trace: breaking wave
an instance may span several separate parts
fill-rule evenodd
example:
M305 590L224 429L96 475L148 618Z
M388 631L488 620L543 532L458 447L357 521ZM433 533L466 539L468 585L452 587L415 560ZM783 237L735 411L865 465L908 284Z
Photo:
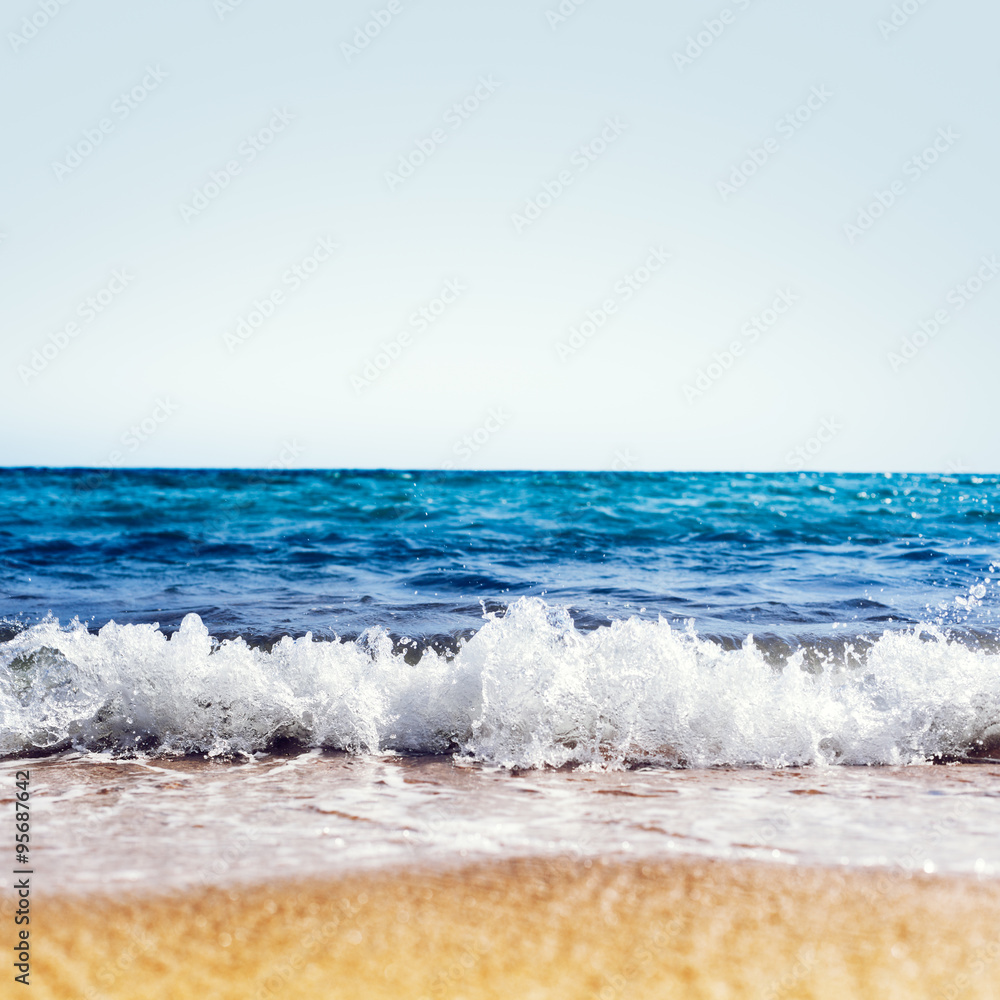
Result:
M811 763L904 764L951 756L995 754L1000 748L1000 655L963 645L931 626L885 633L861 649L818 657L802 649L775 662L751 636L736 650L669 625L632 618L584 633L575 628L569 614L536 598L522 598L487 621L452 657L426 648L416 664L409 663L384 629L371 628L356 642L284 638L267 651L239 640L214 641L198 616L190 613L170 638L152 625L106 625L94 634L81 624L45 620L0 645L0 754L19 755L69 748L125 753L242 755L288 744L369 753L455 754L487 764L521 768L552 766L797 766Z

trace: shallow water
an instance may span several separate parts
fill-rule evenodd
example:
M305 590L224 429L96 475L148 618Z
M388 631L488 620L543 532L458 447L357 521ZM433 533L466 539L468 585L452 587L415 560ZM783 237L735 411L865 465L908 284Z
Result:
M987 765L759 770L525 771L455 765L437 758L361 757L313 751L292 756L269 756L242 765L196 760L124 760L92 754L68 754L18 764L31 767L33 841L32 860L36 882L48 892L159 888L341 874L390 866L438 865L503 857L608 857L661 859L691 854L724 859L751 858L795 865L878 866L891 879L913 872L968 873L991 879L1000 873L1000 767ZM14 761L0 764L0 788L13 788Z

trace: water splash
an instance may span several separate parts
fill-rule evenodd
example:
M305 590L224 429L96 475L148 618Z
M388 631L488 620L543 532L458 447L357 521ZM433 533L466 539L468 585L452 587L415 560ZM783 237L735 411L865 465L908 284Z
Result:
M267 651L238 640L215 641L194 613L169 638L152 625L106 625L95 634L80 624L45 620L0 645L0 752L7 756L60 748L219 756L254 753L284 742L364 753L454 753L490 764L520 768L580 765L617 768L646 764L670 766L795 766L812 763L904 764L941 756L996 752L1000 747L1000 656L956 642L933 626L887 632L865 648L812 659L801 649L775 663L750 635L736 650L660 622L629 618L588 632L578 631L568 613L536 598L521 598L502 613L487 613L484 626L451 657L426 649L416 665L406 662L384 629L372 628L355 642L284 638Z

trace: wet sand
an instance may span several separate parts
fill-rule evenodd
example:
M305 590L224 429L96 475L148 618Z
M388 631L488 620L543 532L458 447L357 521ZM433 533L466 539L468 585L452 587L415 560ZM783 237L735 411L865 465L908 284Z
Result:
M123 760L72 754L32 760L32 993L2 977L0 996L95 1000L228 1000L393 998L397 1000L709 998L1000 998L1000 877L996 833L1000 819L1000 771L994 766L756 770L507 773L434 759L360 758L311 752L239 764L187 759ZM13 931L11 889L0 887L3 925ZM12 788L17 761L0 764L1 787Z
M37 886L55 894L133 889L147 892L244 882L337 878L383 868L416 870L520 857L666 861L691 855L728 861L779 861L800 866L852 866L1000 877L1000 767L973 765L939 767L754 769L518 772L456 765L448 758L375 758L311 752L239 764L187 758L116 760L96 755L60 755L31 762L33 854ZM12 804L17 761L0 763L0 806Z
M34 903L32 995L37 998L92 998L240 1000L271 998L536 998L549 1000L687 997L848 998L1000 998L1000 881L969 876L908 874L899 869L859 870L684 858L663 862L557 859L482 862L458 867L382 870L363 874L156 893L134 890L100 894L39 895ZM9 920L10 899L4 896L5 921Z

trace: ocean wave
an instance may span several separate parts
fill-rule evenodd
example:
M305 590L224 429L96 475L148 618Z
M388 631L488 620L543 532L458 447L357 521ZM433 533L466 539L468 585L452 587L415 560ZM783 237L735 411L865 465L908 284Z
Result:
M588 766L797 766L807 764L908 764L941 757L996 754L1000 747L1000 655L964 645L930 625L886 632L872 641L822 656L800 649L776 661L750 636L736 649L660 622L631 618L585 632L576 628L568 612L536 598L520 598L501 613L487 613L485 624L451 656L426 648L414 665L383 628L371 628L356 642L284 638L268 649L251 647L240 639L217 642L194 613L169 637L152 625L108 624L94 634L81 624L45 620L0 643L0 755L19 755L70 748L127 753L241 755L289 744L370 753L447 754L509 768Z

